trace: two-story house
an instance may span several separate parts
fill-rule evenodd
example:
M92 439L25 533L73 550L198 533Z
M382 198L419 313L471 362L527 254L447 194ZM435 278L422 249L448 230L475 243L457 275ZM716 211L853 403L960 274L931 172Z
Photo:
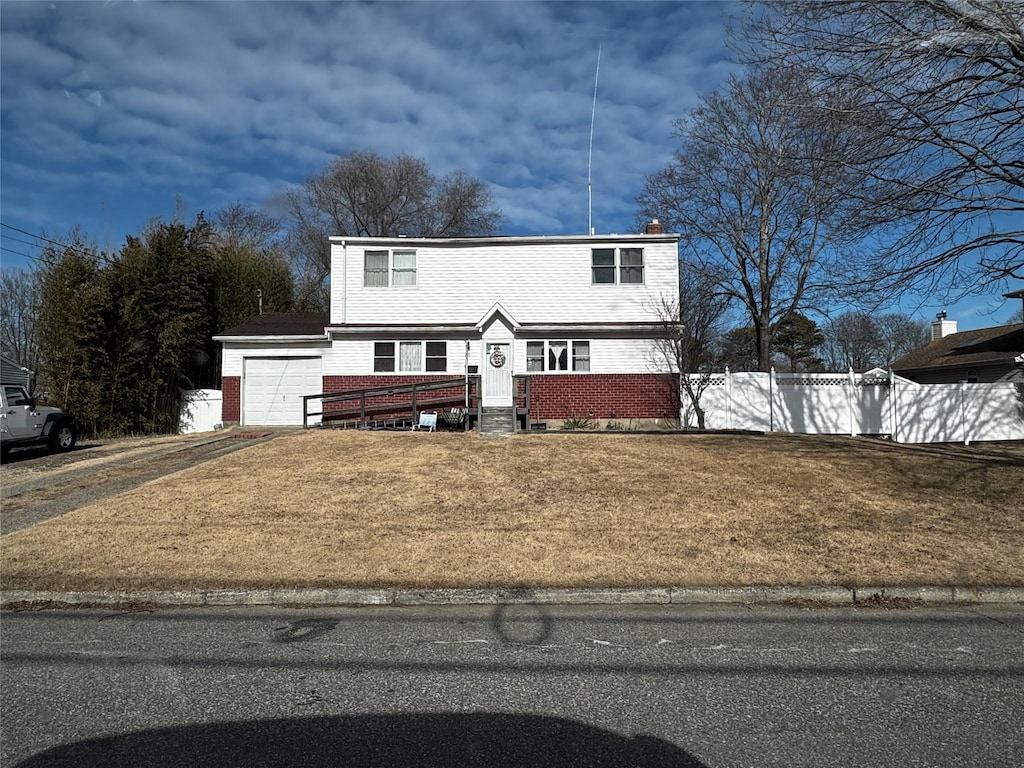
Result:
M479 374L479 397L484 408L511 408L527 376L530 383L530 420L560 420L573 416L618 420L678 418L672 377L655 349L665 323L658 308L678 296L678 236L663 233L655 220L642 235L486 237L444 239L332 237L331 308L329 315L262 315L215 337L223 344L223 421L253 425L302 424L302 396Z

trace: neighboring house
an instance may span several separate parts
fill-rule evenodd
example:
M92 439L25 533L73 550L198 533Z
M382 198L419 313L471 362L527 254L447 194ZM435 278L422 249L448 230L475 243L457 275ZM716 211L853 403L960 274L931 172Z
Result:
M640 235L457 238L449 239L332 237L331 311L328 317L307 315L262 315L214 337L223 344L224 421L248 424L302 424L301 396L480 374L481 405L485 408L521 408L526 376L530 386L530 418L561 420L573 415L602 419L673 419L679 417L671 375L658 367L654 346L663 326L657 307L678 295L678 235L663 234L656 220Z
M31 393L32 389L31 385L33 376L33 372L20 365L14 360L5 356L0 355L0 381L7 384L14 384L23 386L27 392Z
M932 324L932 339L930 343L894 362L891 369L899 376L924 384L938 384L965 381L970 383L1013 382L1024 382L1024 324L998 326L957 333L957 322L946 319L945 313L941 313ZM1007 297L1019 297L1017 291Z

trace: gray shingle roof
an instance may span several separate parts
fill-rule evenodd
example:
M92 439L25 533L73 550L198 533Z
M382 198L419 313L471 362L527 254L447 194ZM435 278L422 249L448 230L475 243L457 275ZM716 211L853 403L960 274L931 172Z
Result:
M1024 325L1016 324L955 333L934 341L894 362L891 367L896 373L965 365L982 365L988 363L1009 363L1018 355L1024 353Z
M239 325L217 334L219 336L239 336L243 337L260 336L307 336L324 334L325 328L329 323L329 313L268 313L251 318Z

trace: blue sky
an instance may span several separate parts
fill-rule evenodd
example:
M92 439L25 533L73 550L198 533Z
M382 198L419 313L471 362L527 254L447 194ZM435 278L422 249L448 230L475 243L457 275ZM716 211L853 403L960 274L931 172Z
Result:
M272 209L283 192L323 167L332 157L355 149L423 157L438 175L460 168L487 181L505 217L506 234L558 234L586 232L588 145L597 51L602 47L593 153L594 225L598 232L631 232L643 178L665 166L672 155L671 123L735 70L725 46L724 14L741 11L740 5L695 2L423 3L111 2L4 2L0 16L0 213L3 223L28 232L62 236L76 223L102 248L115 249L154 216L171 217L181 199L186 217L242 200ZM1017 308L986 295L948 308L965 329L998 323ZM23 266L32 238L4 228L2 264ZM943 306L924 303L916 312L927 319Z

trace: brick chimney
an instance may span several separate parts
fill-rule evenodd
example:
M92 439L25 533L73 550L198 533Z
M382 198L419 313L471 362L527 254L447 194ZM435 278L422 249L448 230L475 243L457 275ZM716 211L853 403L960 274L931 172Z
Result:
M662 226L657 218L653 218L650 223L646 224L645 229L645 234L650 235L658 235L663 234L663 230Z
M936 318L931 324L931 340L934 341L949 335L957 333L957 321L953 320L947 320L946 312L943 311L936 314Z

